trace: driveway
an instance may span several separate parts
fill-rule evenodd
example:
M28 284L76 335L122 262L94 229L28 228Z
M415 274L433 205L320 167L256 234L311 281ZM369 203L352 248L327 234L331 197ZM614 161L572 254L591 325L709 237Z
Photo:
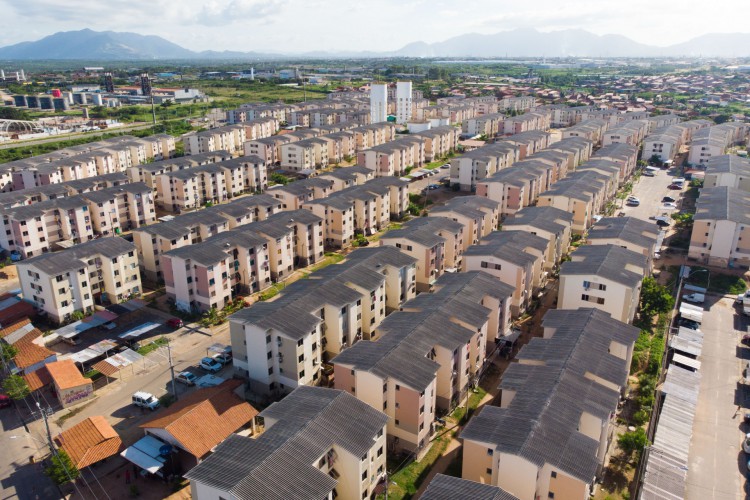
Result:
M740 407L748 408L745 387L740 381L742 377L742 366L750 357L750 349L740 346L739 340L747 322L745 318L737 314L731 298L708 297L709 311L705 312L702 328L704 335L701 360L701 382L690 450L686 492L686 500L720 499L738 499L746 497L746 457L742 450L741 444L744 433L748 432L742 418L743 412Z

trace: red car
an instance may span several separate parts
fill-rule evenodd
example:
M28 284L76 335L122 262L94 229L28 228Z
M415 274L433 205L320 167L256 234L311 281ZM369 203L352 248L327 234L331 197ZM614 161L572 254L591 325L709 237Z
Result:
M672 184L668 186L669 189L676 190L680 190L683 188L679 185L675 184Z
M179 318L172 318L167 321L168 326L176 329L184 326L184 321Z
M5 408L11 406L12 401L10 397L4 394L0 394L0 408Z

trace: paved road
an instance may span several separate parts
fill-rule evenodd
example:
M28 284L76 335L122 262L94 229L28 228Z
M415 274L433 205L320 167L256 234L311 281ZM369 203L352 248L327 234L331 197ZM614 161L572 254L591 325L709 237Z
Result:
M150 123L118 127L98 131L74 133L70 134L60 134L38 139L19 141L14 141L4 142L0 144L0 149L19 148L41 144L81 138L82 137L96 137L108 133L113 133L124 132L148 128L154 125Z
M29 457L34 456L36 460L48 454L44 434L36 432L31 433L26 430L22 424L19 414L15 408L7 408L0 411L0 425L2 429L0 436L0 446L2 450L0 462L0 487L3 500L7 499L32 500L36 498L43 499L56 499L61 498L59 491L49 478L43 474L41 463L30 463Z
M742 411L738 411L738 405L744 403L744 386L738 384L742 374L742 361L739 356L750 359L750 349L738 346L741 333L736 328L744 329L746 320L735 313L732 298L708 297L712 304L709 311L705 313L702 328L704 339L701 360L701 383L690 451L686 493L686 500L718 499L723 500L746 498L746 487L745 480L747 459L741 445L744 433L748 431L742 421Z

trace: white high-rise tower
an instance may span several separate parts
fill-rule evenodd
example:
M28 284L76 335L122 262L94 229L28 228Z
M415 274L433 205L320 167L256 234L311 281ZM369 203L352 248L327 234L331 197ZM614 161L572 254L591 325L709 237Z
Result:
M388 110L387 99L388 88L387 84L371 84L370 93L370 107L371 123L379 123L387 121Z
M396 95L396 111L397 123L404 124L412 119L412 81L407 82L397 82Z

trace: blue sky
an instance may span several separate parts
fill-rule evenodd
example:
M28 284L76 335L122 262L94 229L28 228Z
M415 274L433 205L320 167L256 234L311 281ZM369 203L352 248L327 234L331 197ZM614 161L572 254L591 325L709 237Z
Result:
M516 0L366 0L81 0L0 0L0 8L3 13L3 29L0 33L0 46L37 39L55 32L82 29L125 31L158 35L192 50L229 50L298 53L314 50L361 50L384 51L395 50L414 41L435 42L466 33L494 33L521 27L549 31L561 29L585 29L597 34L621 34L643 43L666 46L709 32L749 32L747 0L715 0L699 9L687 5L692 0L630 0L626 2L607 0L536 0L532 2L520 2Z

